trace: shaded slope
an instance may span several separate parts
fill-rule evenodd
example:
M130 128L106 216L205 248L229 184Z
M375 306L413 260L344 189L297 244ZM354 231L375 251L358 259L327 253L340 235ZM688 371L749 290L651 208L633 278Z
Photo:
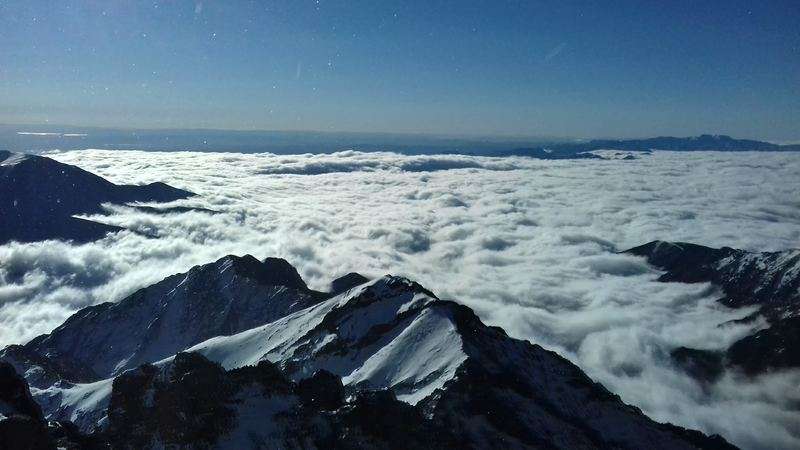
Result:
M77 167L61 163L46 157L0 151L0 244L10 241L28 242L49 239L60 239L84 242L101 238L108 232L119 231L120 228L71 217L77 214L89 214L102 212L102 203L155 202L168 202L195 195L190 192L172 187L162 183L153 183L141 186L117 185Z
M448 430L436 428L424 418L419 410L396 400L389 392L362 392L347 398L340 379L332 374L320 372L298 383L291 381L273 364L263 361L257 365L228 371L198 354L182 353L168 364L159 366L145 365L115 379L110 401L108 430L103 434L114 448L153 448L179 446L227 448L317 448L321 449L402 448L422 449L433 448L455 448L457 441Z

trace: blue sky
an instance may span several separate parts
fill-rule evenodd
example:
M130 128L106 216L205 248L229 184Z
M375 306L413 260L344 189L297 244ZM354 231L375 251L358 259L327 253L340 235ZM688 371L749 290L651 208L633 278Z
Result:
M242 1L0 1L0 122L67 124L89 126L415 132L444 134L611 137L713 133L786 141L800 140L800 2L794 1L744 2L739 1L599 2L547 1Z

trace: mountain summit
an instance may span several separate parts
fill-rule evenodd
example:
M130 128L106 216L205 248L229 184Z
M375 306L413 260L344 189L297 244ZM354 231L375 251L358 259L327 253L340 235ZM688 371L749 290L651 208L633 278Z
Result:
M325 298L326 294L310 290L293 267L283 259L269 258L262 262L250 255L242 257L230 255L209 264L195 267L185 273L171 276L153 285L139 290L117 303L104 303L82 309L49 334L37 337L24 346L25 351L51 360L68 362L72 369L68 372L61 371L62 378L68 381L94 381L117 375L140 364L159 360L212 337L232 334L269 322L316 303ZM43 387L40 379L30 380L33 386ZM68 374L83 373L78 380ZM24 350L18 350L15 354L20 355Z

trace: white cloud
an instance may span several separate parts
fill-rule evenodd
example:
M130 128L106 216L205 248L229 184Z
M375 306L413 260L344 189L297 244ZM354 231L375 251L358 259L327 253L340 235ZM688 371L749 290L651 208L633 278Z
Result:
M799 373L786 373L749 381L729 375L711 388L703 388L670 367L668 351L678 345L721 349L748 332L747 326L716 326L747 312L727 310L713 301L718 293L708 286L656 283L657 274L639 259L611 253L656 239L691 241L707 245L769 250L800 246L800 167L794 155L767 153L658 153L630 161L543 161L520 158L485 158L462 156L404 156L388 153L343 152L331 155L297 155L133 152L92 150L56 153L51 156L124 184L163 181L201 195L175 204L208 208L221 213L146 214L127 207L112 207L103 221L160 236L154 239L126 231L91 244L77 246L56 242L0 246L0 342L24 341L55 326L76 309L96 302L117 300L146 285L229 253L284 257L295 265L312 287L324 290L334 277L354 270L372 276L392 273L412 277L444 298L454 298L474 308L486 323L502 326L511 334L559 351L615 392L656 419L718 432L746 447L789 447L800 444L800 414L790 409L798 390L780 395L781 387L800 385Z

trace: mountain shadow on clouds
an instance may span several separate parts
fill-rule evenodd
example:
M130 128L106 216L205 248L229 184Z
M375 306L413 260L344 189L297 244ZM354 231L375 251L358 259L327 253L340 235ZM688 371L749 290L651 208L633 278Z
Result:
M0 244L11 241L31 242L49 239L71 240L77 242L87 242L101 238L107 233L121 230L122 228L72 217L79 214L93 214L102 212L102 203L124 204L131 202L168 202L193 196L191 192L175 188L160 182L143 185L118 185L77 167L61 163L46 157L0 151Z

